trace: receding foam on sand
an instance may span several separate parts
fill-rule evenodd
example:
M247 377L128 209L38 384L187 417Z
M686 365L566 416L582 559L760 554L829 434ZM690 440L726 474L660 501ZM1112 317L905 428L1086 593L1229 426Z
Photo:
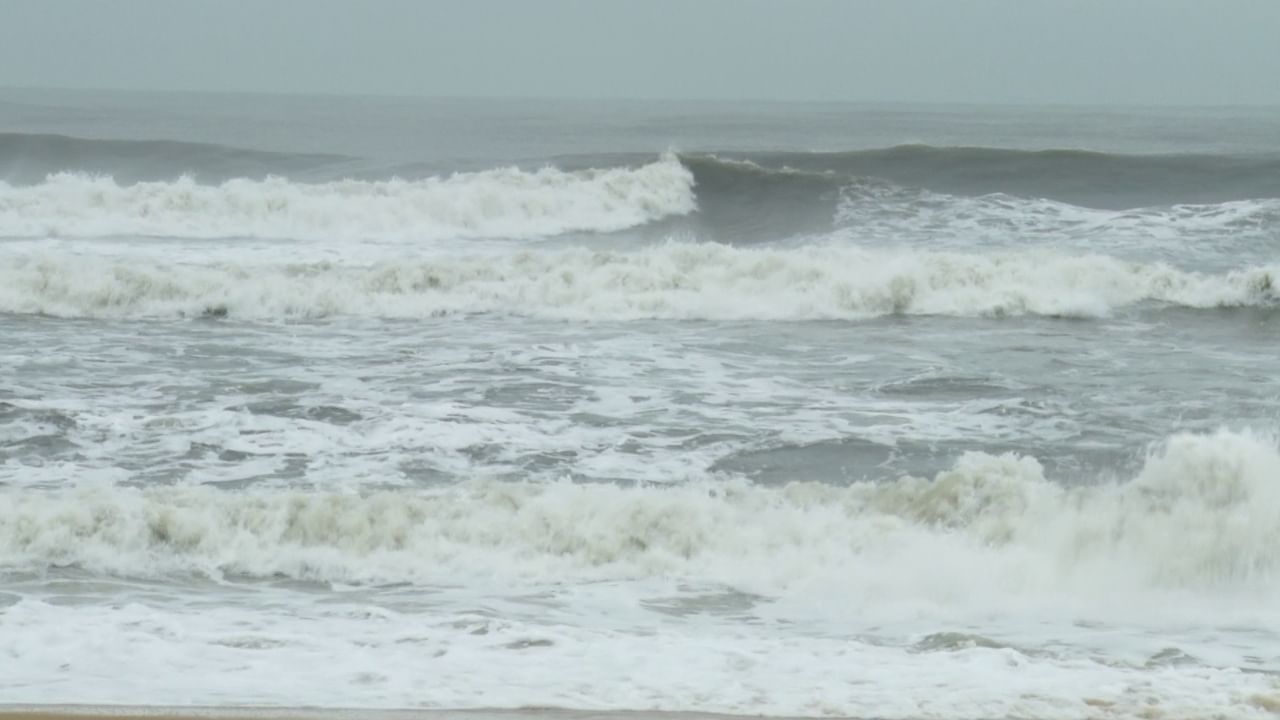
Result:
M110 718L116 720L343 720L362 718L373 720L697 720L730 720L738 716L707 713L682 712L616 711L604 712L550 709L494 710L390 710L244 707L165 707L161 706L21 705L15 706L0 706L0 720L81 720L85 718Z

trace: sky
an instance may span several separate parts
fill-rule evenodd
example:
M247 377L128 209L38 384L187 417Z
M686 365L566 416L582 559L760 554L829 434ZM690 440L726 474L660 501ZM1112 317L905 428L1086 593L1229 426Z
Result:
M0 86L502 97L646 98L1138 105L1280 105L1280 0L124 0L0 0Z

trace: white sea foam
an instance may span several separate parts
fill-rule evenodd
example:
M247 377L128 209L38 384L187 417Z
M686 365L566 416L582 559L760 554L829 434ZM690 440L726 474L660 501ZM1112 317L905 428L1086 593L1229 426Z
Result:
M1224 431L1171 437L1131 479L1068 488L1047 480L1035 459L971 453L940 475L834 487L804 482L769 488L731 481L668 487L477 482L446 488L364 494L95 486L50 491L10 490L0 493L0 572L20 580L7 585L0 650L24 659L0 680L10 702L152 702L456 708L551 706L597 709L701 710L749 714L915 718L1263 717L1278 702L1272 677L1233 669L1272 655L1277 630L1271 604L1280 576L1280 452L1272 438ZM42 576L93 570L96 587L111 582L119 602L70 605L41 596ZM337 582L334 593L291 589L281 578ZM184 595L192 574L219 579L219 589ZM115 673L122 654L154 672ZM139 585L109 576L166 579ZM215 592L217 603L188 602ZM348 582L390 584L361 590ZM278 678L261 667L289 669Z
M1212 204L1109 210L1081 207L1057 201L997 194L974 197L952 196L896 186L867 184L847 187L835 213L840 235L854 243L973 251L974 247L1023 250L1033 248L1118 253L1147 260L1162 259L1182 265L1222 268L1224 262L1274 257L1275 226L1280 220L1280 199L1243 200Z
M0 237L87 237L139 235L178 238L251 237L305 239L363 239L536 238L576 231L608 232L694 211L693 175L670 153L645 166L568 172L550 167L535 171L506 168L418 180L348 181L306 184L275 177L262 180L235 179L219 185L203 185L186 176L173 181L122 185L110 178L60 172L35 186L15 186L0 182Z
M402 612L340 599L293 609L271 596L241 605L167 607L153 600L95 605L26 601L7 609L0 647L23 659L0 676L6 702L115 704L244 705L386 708L559 708L722 712L753 716L963 720L1018 718L1028 720L1266 718L1279 699L1272 677L1225 668L1133 663L960 643L955 648L899 647L759 626L653 620L640 632L566 624L530 623L475 611Z
M670 244L628 252L599 252L581 248L483 256L443 256L436 259L354 266L325 263L284 265L174 264L140 258L129 262L59 253L13 255L0 269L0 312L46 314L69 317L170 317L214 312L244 318L316 318L339 315L415 318L454 313L494 313L548 318L592 320L667 319L854 319L896 314L973 316L1038 315L1096 317L1136 303L1155 302L1195 308L1274 305L1280 297L1279 267L1262 265L1223 273L1190 272L1162 263L1129 262L1103 255L1071 255L1034 251L979 254L877 250L843 246L808 246L786 249L747 249L714 244Z
M781 595L856 575L868 605L890 606L885 597L928 598L949 602L993 595L1162 589L1192 590L1274 588L1280 577L1280 455L1272 441L1247 434L1213 433L1172 437L1131 481L1070 489L1046 480L1037 461L1024 457L970 453L933 479L908 478L840 487L799 481L783 487L761 487L734 481L662 487L624 487L602 484L484 482L427 490L343 494L281 490L229 492L197 487L131 489L107 485L55 491L6 491L0 499L0 568L39 571L60 565L119 575L226 574L349 582L449 583L467 577L538 583L662 577L725 585L744 591Z

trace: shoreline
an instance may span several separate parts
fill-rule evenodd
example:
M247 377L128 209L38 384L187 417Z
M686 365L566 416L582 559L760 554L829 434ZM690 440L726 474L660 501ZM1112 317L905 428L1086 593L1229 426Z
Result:
M582 710L547 708L503 709L390 709L250 706L186 706L25 704L21 705L0 705L0 720L83 720L89 718L107 718L118 720L349 720L368 718L375 720L739 720L746 717L774 720L804 720L796 718L755 715L734 715L688 711Z

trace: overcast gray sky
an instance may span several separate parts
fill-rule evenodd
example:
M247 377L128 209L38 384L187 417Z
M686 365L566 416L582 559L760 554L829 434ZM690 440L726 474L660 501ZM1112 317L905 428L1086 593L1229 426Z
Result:
M348 0L0 0L0 86L488 96L516 96L1129 104L1280 104L1280 0Z

